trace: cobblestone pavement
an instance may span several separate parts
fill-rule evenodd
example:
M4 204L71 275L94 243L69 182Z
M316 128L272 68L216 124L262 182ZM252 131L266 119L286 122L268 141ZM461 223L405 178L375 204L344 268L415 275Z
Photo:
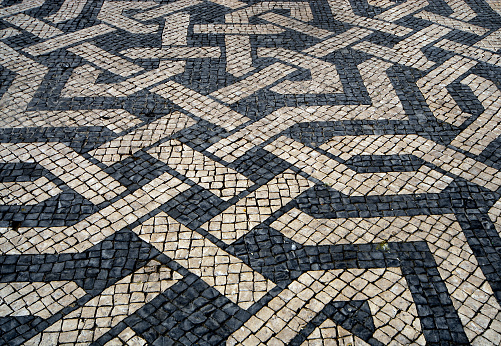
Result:
M303 0L296 1L214 0L132 1L76 0L3 0L0 15L0 344L19 345L383 345L501 345L501 2L495 0Z

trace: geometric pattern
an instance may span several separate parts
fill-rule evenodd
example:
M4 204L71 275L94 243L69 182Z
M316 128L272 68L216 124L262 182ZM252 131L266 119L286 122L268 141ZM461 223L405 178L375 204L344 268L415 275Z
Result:
M0 3L0 344L19 345L410 345L501 345L501 6L495 0L322 0L318 1L180 0L167 1L5 0Z

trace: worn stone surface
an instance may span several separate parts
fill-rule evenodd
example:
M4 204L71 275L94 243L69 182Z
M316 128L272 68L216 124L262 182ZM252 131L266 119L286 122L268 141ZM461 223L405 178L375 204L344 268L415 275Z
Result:
M501 345L501 6L497 0L301 0L295 1L207 0L99 1L83 0L5 0L0 3L0 345Z

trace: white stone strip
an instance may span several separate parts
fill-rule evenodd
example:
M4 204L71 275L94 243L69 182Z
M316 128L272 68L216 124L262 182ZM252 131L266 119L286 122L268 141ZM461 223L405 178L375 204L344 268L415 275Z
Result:
M498 29L485 37L481 40L475 43L474 46L480 48L488 50L494 52L496 52L501 49L501 29Z
M196 123L196 121L181 113L176 111L152 122L144 125L130 132L103 144L97 148L90 151L89 154L95 159L109 166L117 162L119 162L132 155L138 151L155 143L171 135Z
M218 4L235 10L244 7L249 5L247 3L236 0L209 0L210 2Z
M139 2L127 1L105 1L102 6L100 12L97 17L97 19L121 29L136 34L146 34L155 32L158 28L158 24L144 24L138 21L123 15L124 10L139 9L146 10L157 5L157 3L153 1L143 1Z
M122 82L107 84L96 84L97 79L102 71L89 65L83 65L76 68L66 83L65 86L61 92L61 96L70 98L75 97L126 97L144 89L148 88L169 78L177 74L184 72L185 65L185 61L161 61L157 69L151 70L134 77L132 77Z
M248 35L225 35L226 71L236 77L240 77L254 70L255 69L252 65L251 47L250 38Z
M0 8L0 18L2 18L7 16L12 15L25 11L39 7L45 3L45 0L23 0L22 2L8 7Z
M38 37L43 39L47 39L55 36L63 34L63 32L57 28L46 23L36 18L21 13L13 16L2 19Z
M142 268L118 281L113 285L105 289L102 293L88 301L85 305L74 310L52 325L26 342L26 346L55 345L69 343L75 345L80 344L87 345L92 343L126 318L138 310L164 291L182 279L181 275L155 260L151 260ZM129 345L133 345L134 338L127 338ZM68 326L74 326L70 330Z
M310 70L311 80L303 81L294 81L286 80L269 89L280 94L322 94L343 93L343 87L335 65L325 61L290 50L279 48L270 49L268 48L258 48L258 56L263 57L273 57L291 64Z
M88 42L78 45L67 49L71 52L83 58L89 62L94 64L100 68L124 77L127 77L145 70L142 67L135 64L108 52Z
M10 27L5 29L0 30L0 40L3 39L15 36L20 34L21 32L13 28Z
M82 29L78 31L71 33L52 38L43 42L24 48L23 51L31 55L36 56L43 55L68 46L72 45L81 41L91 39L96 37L102 35L115 31L116 29L109 26L105 24L100 24L92 27Z
M80 15L88 0L65 0L57 12L44 18L55 23L61 23L76 18Z
M314 185L312 182L290 170L286 170L285 172L275 177L269 182L228 208L201 226L217 238L228 244L230 244L244 235L263 222L275 212L305 191Z
M387 33L398 36L405 36L409 34L413 31L412 29L391 23L376 19L358 16L354 12L349 1L350 0L328 0L333 17L337 20L355 25L364 28Z
M10 118L4 119L0 119L0 127L7 128L47 127L71 127L94 126L103 126L116 133L120 133L128 129L141 123L142 121L123 109L108 109L104 110L61 111L30 111L21 113L14 119Z
M198 117L222 127L228 131L230 131L249 120L249 119L241 114L234 111L230 108L212 99L173 81L169 81L151 89L150 91L155 93L162 97L168 99L185 110Z
M501 55L492 53L492 52L486 50L468 46L449 40L445 39L433 45L440 48L446 50L451 51L463 56L476 60L485 62L496 66L501 67Z
M366 300L369 304L373 317L376 330L373 337L388 346L394 338L398 344L405 344L424 345L426 341L422 332L416 307L406 281L401 272L400 268L390 267L383 269L339 269L324 271L311 271L303 274L260 310L228 338L228 345L281 345L289 343L325 306L332 301ZM400 324L401 328L393 328L389 323L393 321Z
M75 191L96 205L114 198L125 191L125 187L97 166L93 164L82 156L69 147L61 143L50 142L48 143L4 143L0 144L0 160L3 162L37 162L64 182Z
M45 177L41 177L33 181L13 182L6 182L0 183L0 204L5 205L34 205L42 202L49 198L57 195L62 192L57 186Z
M386 195L427 193L439 193L451 183L454 179L424 166L413 172L358 173L341 163L317 152L309 147L290 138L282 136L264 148L275 155L299 168L310 175L344 194L353 196Z
M308 2L295 2L273 1L262 1L240 10L226 14L224 19L228 23L249 23L250 18L275 9L285 9L290 10L290 16L305 23L313 20L313 15L310 6Z
M322 29L305 23L300 21L293 18L287 17L274 13L265 13L258 17L267 21L275 24L282 27L300 32L310 36L315 37L320 39L324 39L334 34L327 30Z
M360 50L384 60L388 60L396 63L423 70L425 70L433 66L433 62L428 60L425 55L421 52L421 48L439 39L450 32L450 30L434 24L421 30L395 44L393 48L385 47L366 41L359 43L353 47L353 49Z
M477 64L477 62L465 57L455 56L446 61L426 75L418 80L417 84L427 103L434 116L438 119L454 125L459 126L472 115L462 111L448 91L446 87Z
M476 13L472 9L464 0L445 0L445 1L449 7L453 10L453 13L449 16L458 20L467 21L469 21L476 17Z
M182 59L205 58L219 58L221 55L221 48L208 46L206 47L177 47L159 48L130 48L121 52L123 55L132 59ZM238 36L226 36L233 38Z
M147 151L151 156L165 163L177 172L186 177L196 184L210 191L224 200L228 200L246 190L255 183L236 171L210 159L210 158L184 144L179 141L174 139L154 147Z
M225 103L232 104L240 100L253 94L258 91L271 85L284 78L289 74L297 70L296 68L277 62L254 73L244 79L226 87L219 89L209 95L220 100Z
M198 276L210 286L214 288L243 309L247 309L262 298L267 292L276 286L274 283L255 271L238 258L228 253L198 233L191 230L166 214L162 212L132 230L141 238L188 270Z
M372 100L373 105L349 106L321 106L302 108L286 107L279 109L212 145L206 150L212 153L228 162L232 162L254 147L263 143L293 125L301 122L347 120L358 119L404 119L406 115L390 80L384 71L393 65L377 59L370 59L359 66L361 75L368 92Z
M449 17L445 17L431 12L423 11L418 13L414 14L414 16L428 21L442 25L442 26L467 32L478 35L483 35L485 34L490 30L485 28L472 24L454 19Z
M226 34L249 35L278 34L284 32L285 30L274 25L270 24L261 24L257 25L245 24L224 24L210 23L208 24L197 24L193 26L194 33L219 34Z
M327 39L320 42L319 43L304 50L301 52L308 54L318 57L324 57L340 49L345 48L350 45L356 42L361 40L370 35L373 31L358 27L353 27L342 33L338 35L333 36Z
M409 0L388 9L380 14L376 15L374 18L390 22L394 22L406 16L416 12L429 5L428 0Z
M190 23L190 13L181 12L165 16L165 22L164 27L162 33L162 46L169 46L174 45L187 46L187 34L188 27Z
M48 68L22 55L4 43L0 41L0 65L17 74L7 90L2 96L0 100L0 122L5 123L16 122L22 117L22 113L25 111L39 87L48 71Z
M2 245L1 252L5 254L53 254L82 252L99 243L109 236L135 222L190 187L168 173L164 173L132 193L80 221L73 226L44 228L45 227L27 228L21 228L17 231L11 230L0 236Z
M482 104L485 110L450 143L452 145L476 155L481 154L486 147L501 135L501 92L495 83L482 77L472 74L462 81L462 84L469 86Z
M501 172L452 149L436 143L431 140L415 135L369 135L365 136L354 136L336 137L319 147L345 160L347 160L355 155L399 155L406 154L413 155L435 165L450 173L465 179L493 191L498 190L501 185Z
M173 2L162 5L158 7L153 8L146 11L132 16L132 18L142 21L147 21L151 20L171 14L171 13L186 9L187 8L201 4L204 1L200 0L179 0Z
M82 289L73 281L52 281L48 283L40 282L22 282L0 283L0 295L2 298L0 301L0 317L13 316L35 316L47 319L62 309L84 296L87 293Z

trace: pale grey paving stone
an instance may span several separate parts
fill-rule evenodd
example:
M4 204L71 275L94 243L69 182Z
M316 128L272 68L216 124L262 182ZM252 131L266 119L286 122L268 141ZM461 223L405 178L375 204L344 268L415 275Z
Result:
M452 141L451 145L469 152L475 155L479 155L494 141L501 135L501 92L495 83L482 77L472 74L462 81L463 84L469 86L482 104L485 110Z
M124 345L137 346L142 346L147 344L147 341L142 338L136 334L136 332L129 327L127 327L116 337L112 339L105 344L105 346L120 346Z
M72 45L81 41L86 40L115 31L117 30L105 24L100 24L92 27L85 28L75 32L61 35L31 46L24 48L23 51L33 56L37 56L49 53L54 51Z
M221 213L202 225L201 227L225 243L230 244L244 235L263 222L275 212L306 190L314 185L312 182L290 170L286 170L285 172L277 176L267 183L233 205L229 207Z
M353 49L362 51L369 54L374 55L384 60L388 60L392 62L422 70L426 70L436 64L431 61L422 53L421 48L438 40L449 33L451 29L444 28L434 24L433 24L396 43L393 48L385 47L366 41L361 42L352 47Z
M331 8L332 15L337 20L355 25L364 28L383 32L399 36L405 36L412 32L412 29L372 18L362 17L355 14L348 0L329 0L328 2Z
M16 122L21 117L34 96L48 71L48 68L22 55L4 43L0 41L0 65L17 74L9 87L0 100L0 112L3 122Z
M145 34L152 33L158 30L158 24L144 24L138 21L123 15L124 10L138 9L142 9L144 10L149 9L157 5L157 3L153 1L144 1L138 2L128 1L124 2L118 1L105 1L102 6L97 18L98 19L106 23L135 34Z
M422 165L417 171L411 172L360 173L353 170L341 163L317 152L309 147L290 138L281 136L270 144L264 147L264 149L299 168L310 175L346 195L357 196L410 194L427 193L439 193L451 183L454 179Z
M497 54L494 54L490 51L478 48L472 47L459 43L445 39L439 42L434 44L434 46L445 50L451 51L459 55L470 58L474 60L482 61L496 66L501 67L501 56Z
M57 12L51 15L44 18L54 23L61 23L76 18L80 15L88 0L65 0Z
M488 5L495 11L499 14L501 15L501 3L497 0L486 0Z
M249 96L262 89L277 82L277 81L282 79L291 73L297 71L296 68L277 62L254 73L238 82L215 91L209 95L220 100L225 103L232 104L244 98Z
M230 108L210 98L173 81L169 81L149 90L155 93L162 97L168 99L185 110L198 117L221 127L228 131L230 131L249 120L249 119L241 114L234 111Z
M8 254L36 254L73 253L82 252L99 243L109 236L135 222L142 217L153 211L190 187L168 173L164 173L139 189L80 221L73 226L63 227L50 227L20 228L16 231L10 229L0 236L1 252Z
M443 63L418 80L416 84L422 93L430 109L436 118L456 126L460 126L472 115L462 111L446 87L472 68L476 66L477 62L465 57L458 56L454 56Z
M168 15L169 14L194 6L195 6L200 4L204 2L200 0L180 0L165 4L137 14L133 15L132 18L142 21L147 21Z
M292 51L280 48L268 49L270 48L258 48L258 56L263 57L273 57L289 64L295 65L310 70L311 76L311 80L307 81L294 81L286 80L272 87L270 90L280 94L322 94L343 93L343 87L335 65L325 61Z
M91 126L103 126L116 133L120 133L143 122L128 112L122 109L106 109L104 110L63 111L28 111L18 114L15 119L11 118L0 119L0 127L7 128L49 127L68 127Z
M195 124L197 122L182 113L176 111L168 115L162 117L152 122L137 128L132 131L103 144L99 147L90 151L89 154L95 159L109 166L117 162L119 162L132 155L138 151L174 134L179 131Z
M94 64L100 68L124 77L128 77L137 73L144 71L142 67L128 61L104 50L90 43L86 42L70 48L67 50L83 58L89 62Z
M306 23L314 19L308 2L294 2L272 1L274 2L262 1L240 10L226 14L225 19L227 23L249 23L250 18L275 9L285 9L290 10L291 17Z
M127 97L137 92L150 87L180 73L184 72L185 68L185 61L161 61L158 68L129 78L122 82L106 84L107 83L96 83L97 79L102 71L89 65L82 65L73 70L73 72L61 92L61 96L70 98L73 97L97 97L101 96L110 97Z
M380 14L376 15L374 18L390 22L394 22L406 16L416 12L420 10L429 5L429 2L426 0L411 0L409 1L405 1L390 8L389 8Z
M182 279L181 275L156 260L151 260L145 266L120 280L89 301L83 306L78 308L26 342L25 345L56 344L89 344L96 340L127 317L132 314L161 293Z
M209 23L207 24L194 24L193 29L194 33L201 33L224 34L251 35L260 35L279 34L285 31L285 30L274 25L270 24L259 24L255 25L249 24L227 24Z
M431 12L423 11L418 13L414 14L415 17L427 20L433 23L436 23L448 28L455 29L467 32L478 35L484 35L490 30L485 28L472 24L454 19L449 17L445 17Z
M0 301L0 317L13 316L36 316L47 319L85 295L85 291L72 281L52 281L48 283L40 282L22 282L0 283L0 297L3 297Z
M238 9L242 7L248 6L248 4L237 0L208 0L211 2L227 7L233 9Z
M57 186L45 177L41 177L33 181L19 182L6 182L0 183L0 204L5 205L34 205L42 202L62 192Z
M188 13L181 12L166 16L164 28L162 32L162 45L165 46L178 45L187 46L187 33L188 27L190 23L190 14Z
M147 151L151 156L165 163L177 172L186 177L198 185L210 191L222 199L227 200L246 190L253 185L252 181L236 171L225 166L192 149L179 141L174 139L161 144L152 148Z
M264 20L286 28L300 32L320 39L324 39L332 35L333 33L327 30L315 27L295 19L287 17L274 13L269 13L260 15L259 18L264 19Z
M485 37L481 40L475 43L474 46L480 48L492 51L492 52L496 52L501 49L501 29L498 29Z
M454 305L458 312L466 333L472 344L491 338L501 340L501 332L495 329L495 323L501 316L501 308L495 297L493 292L480 267L454 214L434 215L421 215L410 217L343 218L333 219L316 219L295 208L293 208L270 225L281 232L290 239L305 245L363 244L374 243L426 241L436 262L441 276L445 283Z
M383 8L387 8L392 6L395 5L396 2L391 0L367 0L367 3L371 6L373 6Z
M206 47L183 47L175 46L177 47L155 48L130 48L121 52L120 53L127 57L134 59L182 59L205 58L219 58L221 55L221 48L208 46Z
M302 51L304 53L312 55L318 57L324 57L338 50L345 48L353 43L359 41L372 34L373 31L358 27L353 27L342 33L338 35L333 36L314 45Z
M15 36L20 34L21 32L13 28L8 28L0 30L0 39L3 39Z
M332 301L366 300L369 304L373 317L376 330L373 337L384 344L389 344L393 338L403 344L411 344L424 345L425 341L416 307L406 281L401 272L400 268L389 267L382 269L343 269L311 271L303 274L264 306L241 327L229 337L227 344L232 345L279 345L288 344L301 330L307 323L313 319L324 306ZM397 330L391 326L390 321L397 321L403 327ZM399 307L397 311L395 304Z
M445 171L484 187L492 191L496 191L501 185L501 172L481 162L475 160L451 148L446 147L431 140L415 135L364 135L360 136L354 136L336 137L319 147L345 160L347 160L355 155L395 155L408 154L413 155L437 166Z
M254 70L252 63L251 46L250 37L245 35L225 35L226 71L236 77L240 77Z
M126 190L121 184L97 166L93 164L82 156L69 147L61 143L51 142L47 143L0 143L0 160L3 162L36 162L48 170L64 182L69 187L80 194L94 204L98 204L114 198Z
M45 39L60 35L64 33L57 28L46 23L36 18L34 18L25 14L19 14L9 17L2 19L40 38Z
M276 285L251 268L238 258L228 253L198 233L189 229L163 212L146 221L141 225L132 230L142 239L151 244L156 248L191 272L195 274L230 300L245 310L258 301Z
M12 15L42 6L45 2L45 0L23 0L22 2L8 7L0 8L0 18L6 17L7 16Z
M316 327L310 335L306 339L300 346L317 346L321 345L342 346L348 345L359 346L368 346L370 345L355 335L348 331L342 327L337 325L331 320L327 318L320 326Z
M477 16L476 12L463 0L445 0L446 4L453 10L453 13L449 16L456 19L464 21L469 21L473 19Z

